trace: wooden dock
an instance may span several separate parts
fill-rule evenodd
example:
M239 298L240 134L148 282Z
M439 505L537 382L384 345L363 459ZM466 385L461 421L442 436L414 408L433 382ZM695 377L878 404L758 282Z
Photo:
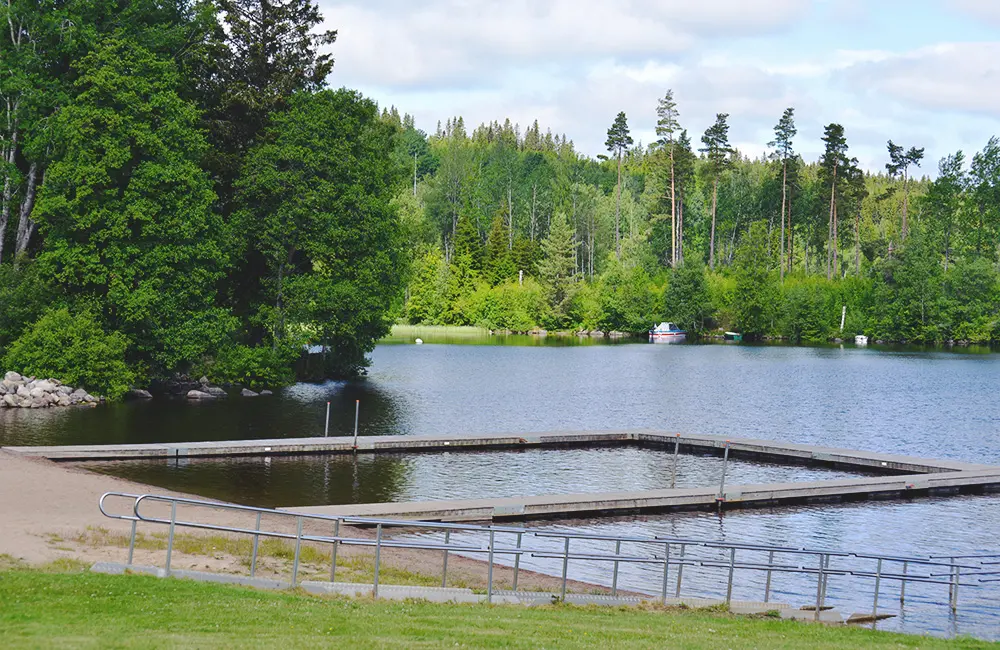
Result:
M689 434L641 429L616 431L572 431L537 433L506 433L481 435L369 436L353 437L324 437L144 444L4 447L5 451L28 457L40 457L58 461L81 461L299 455L439 452L467 450L471 451L571 447L624 446L628 445L673 450L676 441L682 453L710 454L721 455L728 443L731 456L787 463L825 465L884 474L949 472L993 468L987 465L950 460L929 459L900 455L758 439Z

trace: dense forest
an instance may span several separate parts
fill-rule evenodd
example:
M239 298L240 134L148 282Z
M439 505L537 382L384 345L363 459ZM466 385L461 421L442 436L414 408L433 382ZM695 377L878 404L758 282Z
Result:
M643 332L658 320L670 319L699 334L716 328L739 329L749 336L820 342L840 334L841 309L847 307L846 333L910 342L993 341L1000 337L998 261L1000 234L1000 140L993 138L968 159L961 151L940 160L934 181L922 176L923 149L887 142L885 172L861 170L841 124L825 127L822 158L807 162L797 155L794 109L778 116L767 158L751 159L730 146L728 114L720 114L703 134L689 133L670 90L648 113L657 119L655 143L635 143L625 112L609 118L606 155L587 157L564 135L503 120L468 128L462 117L451 117L429 134L417 129L412 117L346 89L332 90L336 31L321 31L322 17L311 0L12 0L1 7L0 82L0 367L58 378L116 398L132 387L184 374L255 386L287 384L306 345L322 350L324 377L363 372L367 354L395 319L434 324L471 324L512 331L543 329Z

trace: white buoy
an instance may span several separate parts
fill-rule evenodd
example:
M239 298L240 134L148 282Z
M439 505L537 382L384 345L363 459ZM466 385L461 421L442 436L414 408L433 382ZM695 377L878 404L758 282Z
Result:
M414 343L418 345L423 344L423 340L419 338L416 338Z

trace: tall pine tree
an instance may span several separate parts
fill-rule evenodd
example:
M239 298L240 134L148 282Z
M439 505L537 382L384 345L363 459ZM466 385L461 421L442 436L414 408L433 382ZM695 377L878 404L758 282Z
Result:
M616 207L615 218L615 241L616 255L620 260L621 254L620 219L621 205L621 188L622 162L625 151L633 144L633 140L629 134L626 115L624 112L620 112L612 125L608 130L606 144L607 150L615 156L617 161Z
M708 162L707 169L711 179L713 191L712 195L711 216L710 251L710 268L714 270L715 258L715 247L716 217L718 198L718 187L720 179L725 170L731 165L730 157L733 152L728 137L729 126L727 121L729 116L727 113L719 113L716 117L716 122L706 130L701 139L704 147L698 150L705 153Z

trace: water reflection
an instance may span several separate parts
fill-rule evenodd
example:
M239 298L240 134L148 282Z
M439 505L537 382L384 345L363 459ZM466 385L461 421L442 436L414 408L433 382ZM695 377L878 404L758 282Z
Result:
M494 452L474 452L341 456L277 457L266 459L194 459L182 461L130 461L81 464L88 469L167 488L250 505L267 507L524 496L596 492L615 492L669 488L676 483L676 487L716 487L720 481L723 462L717 457L679 455L675 480L672 452L636 448L604 448L600 449L553 449ZM821 468L748 462L731 459L727 467L727 484L850 478L859 474Z

